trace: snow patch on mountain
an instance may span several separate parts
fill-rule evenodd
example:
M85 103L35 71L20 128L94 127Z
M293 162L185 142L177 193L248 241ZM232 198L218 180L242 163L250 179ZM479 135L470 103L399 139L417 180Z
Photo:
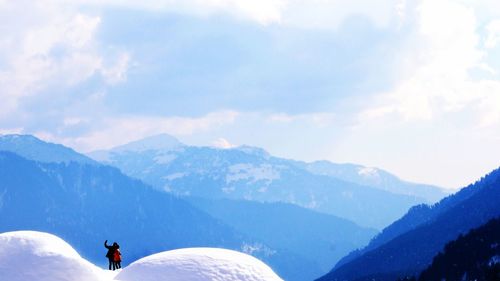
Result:
M358 170L358 175L366 177L375 178L379 178L380 176L379 172L378 174L378 169L371 167L359 167Z
M155 163L163 165L171 163L171 162L177 158L177 155L172 153L159 152L154 158Z
M224 193L229 194L235 191L236 189L236 187L234 186L227 186L225 187L224 187L221 189Z
M117 279L123 281L187 281L278 281L282 280L279 276L274 273L268 266L254 257L238 252L224 249L206 248L189 248L163 252L152 255L139 260L133 263L124 269L117 275Z
M246 243L241 247L242 252L249 255L253 255L258 254L262 256L268 257L273 255L276 254L276 251L272 249L261 243L256 242L251 244Z
M184 176L188 174L187 173L175 172L177 173L173 173L168 175L164 177L163 178L169 181L170 181L184 177Z
M238 164L232 165L228 167L228 173L226 176L226 183L230 183L242 180L250 180L250 183L254 183L260 181L265 181L269 184L274 180L280 179L280 174L279 170L275 169L272 165L268 164L253 165L253 164L242 163Z

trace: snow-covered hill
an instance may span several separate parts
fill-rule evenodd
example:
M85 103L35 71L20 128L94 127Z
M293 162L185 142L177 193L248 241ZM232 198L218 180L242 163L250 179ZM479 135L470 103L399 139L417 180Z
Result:
M103 270L95 266L82 258L71 246L61 239L51 234L33 231L15 231L0 234L0 272L1 280L12 281L25 281L29 280L38 281L106 281L106 275Z
M238 252L224 249L210 248L189 248L163 252L143 258L131 264L115 277L121 281L200 281L281 281L282 279L273 272L269 267L259 260L251 256Z
M14 231L0 234L0 275L2 280L17 281L35 280L40 281L136 281L223 281L281 281L282 279L260 260L245 254L234 251L214 248L192 248L169 251L151 255L133 263L124 269L117 275L97 267L84 259L68 244L58 237L48 233L32 231Z

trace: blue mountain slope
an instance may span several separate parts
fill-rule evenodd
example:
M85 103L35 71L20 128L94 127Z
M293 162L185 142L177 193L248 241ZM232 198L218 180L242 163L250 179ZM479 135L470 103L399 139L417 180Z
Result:
M332 265L351 250L364 246L377 232L373 229L362 228L347 220L330 215L319 213L290 204L280 203L262 203L250 201L219 199L220 200L196 198L185 198L195 206L206 212L230 226L243 233L247 233L275 248L288 249L311 260L317 261L325 273L330 269Z
M432 264L421 273L418 278L419 281L464 280L462 279L473 280L500 280L500 217L491 220L487 223L479 227L472 230L465 235L461 235L455 240L446 244L440 253L433 258Z
M303 207L349 219L360 225L378 228L384 227L402 215L413 205L427 201L419 196L398 194L384 190L339 179L333 176L316 174L309 171L299 162L273 157L260 148L240 147L232 149L218 149L207 147L176 146L170 149L116 149L108 151L105 159L99 157L103 152L89 154L96 159L120 168L126 174L141 179L157 188L182 196L194 196L206 198L240 199L267 202L285 202L295 204Z
M407 215L383 231L379 237L373 240L367 248L356 255L340 263L328 274L317 280L394 280L399 277L416 275L431 263L433 258L444 246L448 242L457 238L460 234L464 234L472 228L477 227L500 215L500 170L496 170L479 181L444 199L434 206L430 207L419 207L414 209Z
M443 199L439 202L433 205L420 204L413 207L401 218L397 220L383 230L370 241L369 245L362 249L354 251L342 259L336 264L336 268L360 256L365 253L378 247L388 242L398 236L404 233L414 229L428 222L431 222L444 212L469 198L481 189L477 188L473 188L471 184L468 187L463 189L455 194L449 196Z
M178 248L203 246L228 248L248 252L270 264L284 279L299 281L309 280L321 272L315 263L301 256L285 250L272 248L260 241L240 233L192 206L187 202L164 192L160 192L124 175L117 169L101 165L88 165L75 162L65 163L44 163L31 161L9 152L0 152L0 232L26 229L44 231L56 234L72 244L85 257L97 263L105 263L105 250L102 245L104 240L119 241L123 250L125 264L147 255L161 251ZM307 268L300 268L305 264Z

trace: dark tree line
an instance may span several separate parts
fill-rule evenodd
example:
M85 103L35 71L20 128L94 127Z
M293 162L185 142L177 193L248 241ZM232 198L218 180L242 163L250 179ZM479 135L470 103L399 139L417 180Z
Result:
M472 230L465 235L460 235L456 240L449 242L439 254L435 256L431 265L421 273L418 279L419 281L464 280L491 281L496 281L500 280L500 218L495 218L482 226Z

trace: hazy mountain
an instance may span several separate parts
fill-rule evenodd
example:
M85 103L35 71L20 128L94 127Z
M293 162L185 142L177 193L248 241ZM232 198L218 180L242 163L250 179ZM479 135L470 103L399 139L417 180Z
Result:
M394 280L399 277L416 275L431 264L433 257L441 251L447 242L456 239L459 235L467 232L472 228L477 227L500 215L500 170L496 170L477 182L442 200L434 206L421 206L413 208L408 214L387 228L362 251L355 253L344 259L328 274L317 280Z
M419 277L420 281L462 280L476 280L480 281L495 280L500 280L500 218L496 218L464 235L460 235L456 240L449 242L439 254L434 257L432 264L421 273Z
M319 171L313 172L315 165L274 157L259 148L245 146L229 149L220 149L208 147L197 147L181 145L169 136L163 135L151 138L156 142L164 142L168 144L165 148L158 149L157 145L148 148L149 139L132 143L134 147L140 146L140 151L127 145L106 151L88 154L93 158L121 169L124 173L143 180L159 189L183 196L193 196L220 199L241 199L266 202L286 202L348 219L364 226L381 228L392 222L403 214L413 205L428 201L419 196L398 194L381 189L379 183L376 188L365 184L369 181L358 179L364 185L338 178L330 174L324 175Z
M124 264L150 254L165 250L188 247L221 247L247 252L267 262L282 276L288 280L309 280L322 271L315 263L288 251L269 247L264 243L239 232L206 214L183 200L166 193L154 189L121 173L118 169L102 165L91 165L74 162L66 163L44 163L28 160L10 152L0 152L0 232L29 229L54 233L72 244L87 258L101 264L105 263L103 241L107 239L120 242L124 256ZM301 268L305 263L308 268Z
M98 159L98 160L103 162L110 161L112 155L121 153L134 152L138 153L143 152L149 150L166 151L177 150L185 146L175 138L167 134L161 134L159 135L151 136L143 139L139 141L135 141L124 145L118 146L110 150L101 150L95 151L91 153L92 158Z
M411 196L422 197L431 202L435 202L445 197L448 193L441 188L430 185L418 184L404 181L393 175L381 169L352 164L338 164L327 161L317 161L310 163L304 163L304 167L311 173L330 176L346 181L377 188L398 194L402 194Z
M30 135L0 135L0 151L10 151L19 155L27 159L43 162L67 163L72 162L77 162L91 164L98 164L97 162L84 155L76 152L72 149L59 144L49 143Z
M352 250L365 246L376 233L374 229L361 228L350 221L330 215L319 213L290 204L280 203L262 203L250 201L219 199L186 198L190 203L237 230L243 233L247 233L274 248L287 249L319 264L323 272L327 272L335 262Z

